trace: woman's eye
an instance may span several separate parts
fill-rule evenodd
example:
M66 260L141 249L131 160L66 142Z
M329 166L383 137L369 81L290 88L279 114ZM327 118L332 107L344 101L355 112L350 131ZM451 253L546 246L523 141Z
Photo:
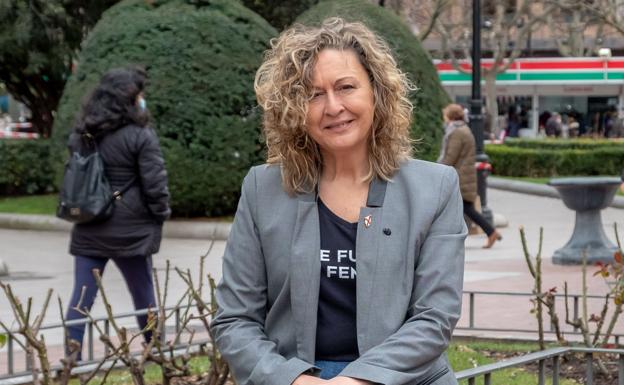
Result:
M353 85L349 84L344 84L346 85L341 85L339 88L339 90L344 91L351 90L355 88Z
M316 92L312 94L311 99L316 99L324 95L323 94L322 92Z

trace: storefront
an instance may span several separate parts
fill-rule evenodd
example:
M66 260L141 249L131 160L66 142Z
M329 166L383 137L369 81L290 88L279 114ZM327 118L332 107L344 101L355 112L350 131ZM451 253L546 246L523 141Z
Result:
M504 125L505 117L512 113L518 114L524 135L533 136L537 134L540 124L544 126L544 118L555 112L562 115L566 123L576 121L579 134L607 135L612 125L611 119L624 120L624 56L614 58L527 58L517 59L506 72L497 76L497 99L499 107L499 125ZM435 62L438 73L444 87L453 99L462 104L468 104L471 90L471 76L457 71L448 62ZM491 61L484 60L482 66L491 65Z

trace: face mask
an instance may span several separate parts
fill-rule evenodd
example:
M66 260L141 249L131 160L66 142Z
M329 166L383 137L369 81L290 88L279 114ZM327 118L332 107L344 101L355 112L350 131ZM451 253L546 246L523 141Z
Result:
M138 100L138 104L139 108L143 111L146 110L146 102L144 98L142 97L141 96Z

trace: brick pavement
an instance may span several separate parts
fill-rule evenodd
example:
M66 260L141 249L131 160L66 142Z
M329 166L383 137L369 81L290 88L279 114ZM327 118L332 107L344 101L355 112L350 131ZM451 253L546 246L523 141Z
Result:
M466 242L465 291L482 291L531 292L534 284L524 260L519 233L520 225L525 228L530 251L535 257L540 226L544 228L543 259L543 289L555 287L563 294L563 285L567 280L570 294L581 293L582 270L580 266L565 266L553 265L550 259L554 251L565 244L572 233L574 226L574 213L566 208L559 199L540 197L489 189L489 206L497 213L507 218L509 225L505 228L499 229L504 239L488 251L480 248L485 241L485 235L469 236ZM530 313L532 305L526 297L492 296L477 296L475 302L475 326L485 328L536 329L536 320ZM602 214L603 224L608 237L614 242L613 222L618 222L618 229L624 229L624 210L615 208L606 208ZM593 277L596 267L588 267L588 293L594 295L605 295L609 287L601 277ZM537 334L508 332L502 333L457 331L457 334L496 337L524 338L535 339ZM603 299L588 301L589 313L599 313L603 303ZM468 298L465 297L462 317L458 326L468 326ZM624 316L616 326L616 332L624 334ZM558 305L558 313L563 322L564 316L564 304L562 300ZM620 236L624 239L624 231Z

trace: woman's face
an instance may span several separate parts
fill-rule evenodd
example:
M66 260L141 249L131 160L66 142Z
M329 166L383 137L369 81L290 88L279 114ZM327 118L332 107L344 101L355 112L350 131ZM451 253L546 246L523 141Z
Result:
M355 52L350 50L324 49L318 55L312 77L313 95L309 103L307 117L307 131L312 138L319 146L322 153L336 154L366 151L373 121L374 109L374 98L372 86L365 68L361 65Z

